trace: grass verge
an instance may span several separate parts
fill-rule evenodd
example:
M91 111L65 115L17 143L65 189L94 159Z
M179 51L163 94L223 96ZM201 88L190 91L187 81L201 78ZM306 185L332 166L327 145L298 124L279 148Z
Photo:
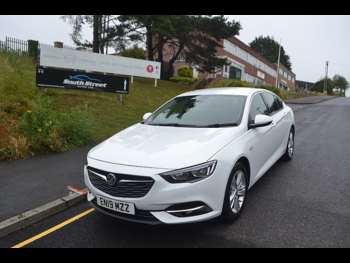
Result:
M141 120L145 112L153 111L168 99L191 89L189 85L182 84L169 81L158 81L158 87L154 87L154 81L150 79L136 78L130 88L130 94L123 96L123 104L120 103L118 94L106 93L68 89L48 89L42 90L35 86L35 66L29 57L20 57L15 55L0 53L0 160L23 159L40 153L53 152L63 152L89 143L102 141L119 131Z

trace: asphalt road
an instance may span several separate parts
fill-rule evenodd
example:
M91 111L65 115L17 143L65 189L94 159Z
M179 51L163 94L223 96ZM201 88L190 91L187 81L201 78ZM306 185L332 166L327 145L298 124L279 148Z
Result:
M318 104L306 106L296 112L296 151L294 160L288 163L279 162L271 168L259 182L250 190L245 210L240 218L232 225L225 225L215 221L196 224L169 226L150 226L120 221L103 215L95 211L66 226L27 245L27 247L186 247L350 247L350 99L344 98L337 98ZM10 247L68 219L88 209L88 204L84 203L23 230L1 239L0 247Z
M82 176L81 175L87 152L92 147L91 145L68 152L63 153L38 156L25 160L0 162L0 221L4 220L57 199L67 195L68 193L67 186L70 185L76 188L80 188L84 185Z

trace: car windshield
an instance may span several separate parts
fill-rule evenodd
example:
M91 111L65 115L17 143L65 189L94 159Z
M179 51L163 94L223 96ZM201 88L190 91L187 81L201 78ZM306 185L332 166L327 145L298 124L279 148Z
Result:
M150 125L168 126L189 127L225 127L236 126L240 124L243 113L246 100L246 96L236 95L198 95L194 96L181 96L175 98L160 108L149 117L144 123Z

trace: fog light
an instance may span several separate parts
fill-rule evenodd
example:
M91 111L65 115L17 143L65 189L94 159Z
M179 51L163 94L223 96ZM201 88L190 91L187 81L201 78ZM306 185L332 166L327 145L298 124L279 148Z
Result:
M168 208L167 208L166 212L172 215L179 217L188 217L201 215L212 211L212 209L204 203L197 201L199 202L194 202L182 203L173 205Z

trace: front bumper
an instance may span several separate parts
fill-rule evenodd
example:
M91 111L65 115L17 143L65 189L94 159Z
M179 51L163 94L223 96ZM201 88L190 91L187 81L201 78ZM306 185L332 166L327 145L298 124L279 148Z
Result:
M222 171L220 164L218 164L213 175L206 179L195 183L191 183L171 184L157 174L167 171L163 169L139 167L113 164L95 160L89 158L89 166L108 172L152 177L155 181L151 189L145 196L138 198L125 198L112 196L96 188L90 181L86 167L84 170L84 180L86 185L89 190L88 199L94 207L106 214L125 220L143 223L154 224L162 223L171 224L176 224L205 221L219 216L221 213L226 184L226 180L225 176L219 176ZM96 194L110 199L134 203L136 209L135 216L115 212L98 206L96 202ZM193 207L178 208L174 210L174 205L188 204L193 202ZM194 202L203 204L195 205ZM175 213L178 211L182 213Z

